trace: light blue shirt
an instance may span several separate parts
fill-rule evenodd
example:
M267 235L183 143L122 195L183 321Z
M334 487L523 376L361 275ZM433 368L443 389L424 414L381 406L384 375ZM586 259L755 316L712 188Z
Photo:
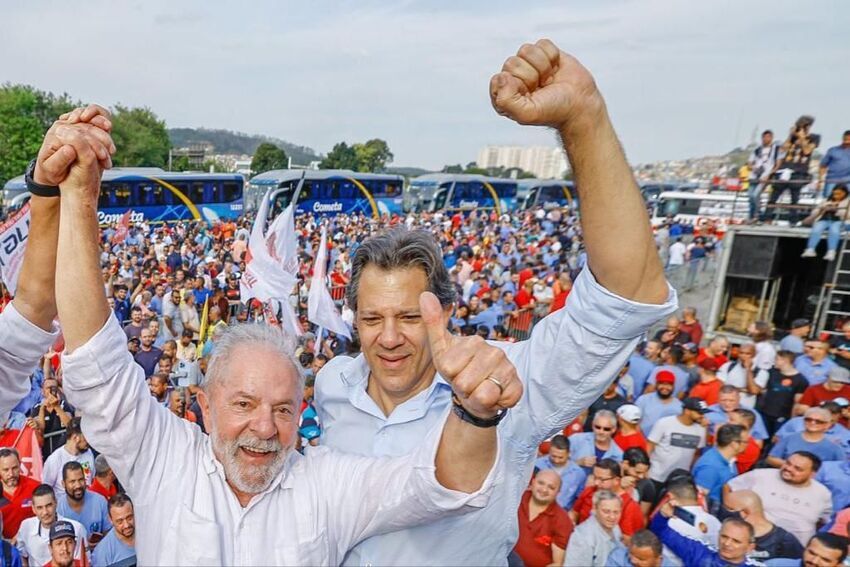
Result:
M818 456L823 462L834 461L840 461L844 459L844 453L839 445L825 436L819 442L809 442L803 437L803 433L795 433L780 438L779 442L772 448L769 454L771 456L786 459L793 453L801 451L808 451Z
M837 513L850 505L850 461L833 461L823 463L816 475L815 479L825 485L831 493L833 505L833 513Z
M679 415L683 406L681 401L674 397L669 398L668 403L664 403L655 391L638 397L635 403L642 411L642 417L640 422L640 426L644 436L648 436L656 422L663 417Z
M556 500L559 505L566 510L571 510L578 495L584 487L587 479L587 473L579 466L575 462L568 461L566 465L558 469L554 467L548 457L545 456L538 459L535 464L535 468L539 470L555 470L561 476L561 487Z
M804 352L804 341L800 337L789 334L782 339L779 344L779 349L793 352L799 355Z
M68 503L68 496L60 496L58 499L57 510L60 516L77 521L85 528L88 534L97 533L104 534L113 527L108 515L108 507L106 499L100 494L86 490L84 497L82 511L78 513L72 509Z
M502 480L495 486L486 509L414 528L372 537L353 547L343 564L452 565L505 565L518 536L516 511L536 461L538 444L563 428L594 401L617 374L636 345L639 337L656 321L677 310L676 292L671 288L664 305L640 304L615 295L597 283L587 269L577 277L567 306L537 323L529 340L517 343L499 342L489 343L504 351L524 382L523 397L499 425L500 453L496 467L504 472ZM364 355L355 358L337 357L328 362L316 378L316 407L325 429L322 444L364 456L408 455L437 426L451 405L451 388L439 374L428 388L396 407L387 417L366 393L369 371Z
M728 422L728 416L724 410L717 404L709 406L709 412L705 415L709 423L709 434L714 435L718 427ZM766 440L768 436L767 430L762 417L758 411L753 408L746 408L753 412L755 416L755 421L750 433L753 438L757 440Z
M91 559L92 567L108 567L116 564L124 560L135 558L136 554L134 548L128 546L118 538L114 530L110 530L104 538L100 541L92 554ZM129 565L130 563L124 563Z
M665 370L672 372L675 376L674 389L674 396L678 396L682 393L687 392L688 388L689 375L687 371L678 366L665 364L655 368L650 375L647 381L648 384L656 384L656 377L659 372Z
M629 359L629 373L634 379L634 394L635 398L639 397L645 389L646 384L649 377L656 368L655 364L640 354L634 353Z
M804 355L796 358L794 364L795 368L806 378L810 386L818 385L824 383L827 379L829 370L838 365L831 358L827 357L818 363L814 363L808 355Z
M593 432L583 432L570 436L570 461L575 462L585 457L592 457L596 458L595 435ZM609 458L621 462L623 457L623 450L611 439L610 446L600 458ZM582 467L589 475L592 471L592 467Z

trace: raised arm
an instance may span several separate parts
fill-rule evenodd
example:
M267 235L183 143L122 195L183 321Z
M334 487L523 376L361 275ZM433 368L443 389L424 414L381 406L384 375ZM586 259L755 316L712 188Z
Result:
M549 40L543 39L534 44L523 45L515 56L506 61L501 72L491 79L490 90L493 106L500 113L522 124L553 127L559 133L572 168L579 193L581 218L590 269L601 285L619 296L638 302L661 304L668 299L668 289L652 235L646 208L607 113L604 101L591 75L576 59L562 51Z

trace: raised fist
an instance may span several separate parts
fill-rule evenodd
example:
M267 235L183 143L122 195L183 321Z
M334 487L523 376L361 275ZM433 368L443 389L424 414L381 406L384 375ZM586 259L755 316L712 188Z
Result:
M521 124L545 126L562 129L583 113L596 110L602 107L602 100L592 76L575 58L562 51L548 39L542 39L533 44L523 44L515 55L505 61L501 71L492 77L490 83L490 95L494 109L500 114Z
M108 111L97 105L89 105L88 107L76 109L59 117L47 132L37 158L33 181L46 185L58 185L64 181L68 174L71 166L78 157L80 152L91 152L98 162L101 169L107 169L112 167L111 156L116 150L109 134L112 127Z

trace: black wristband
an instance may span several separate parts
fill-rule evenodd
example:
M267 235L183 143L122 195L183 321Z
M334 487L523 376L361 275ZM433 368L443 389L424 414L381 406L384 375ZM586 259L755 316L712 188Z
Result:
M471 424L477 427L483 428L496 427L508 413L507 409L500 410L493 418L480 418L468 412L462 405L456 394L452 393L453 412L463 421Z
M25 173L25 182L28 190L31 194L43 197L60 197L60 190L58 186L52 186L39 184L35 182L33 178L36 165L36 160L34 159L29 164Z

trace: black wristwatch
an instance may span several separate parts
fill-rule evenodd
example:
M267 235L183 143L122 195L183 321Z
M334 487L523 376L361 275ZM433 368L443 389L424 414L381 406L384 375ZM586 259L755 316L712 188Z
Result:
M52 186L39 184L34 181L34 174L37 160L33 159L28 166L25 173L25 182L28 190L31 194L43 197L60 197L60 190L58 186Z
M484 428L495 427L501 422L508 413L507 409L500 410L493 418L480 418L470 413L464 408L456 394L452 393L453 412L463 421L471 424L477 427Z

